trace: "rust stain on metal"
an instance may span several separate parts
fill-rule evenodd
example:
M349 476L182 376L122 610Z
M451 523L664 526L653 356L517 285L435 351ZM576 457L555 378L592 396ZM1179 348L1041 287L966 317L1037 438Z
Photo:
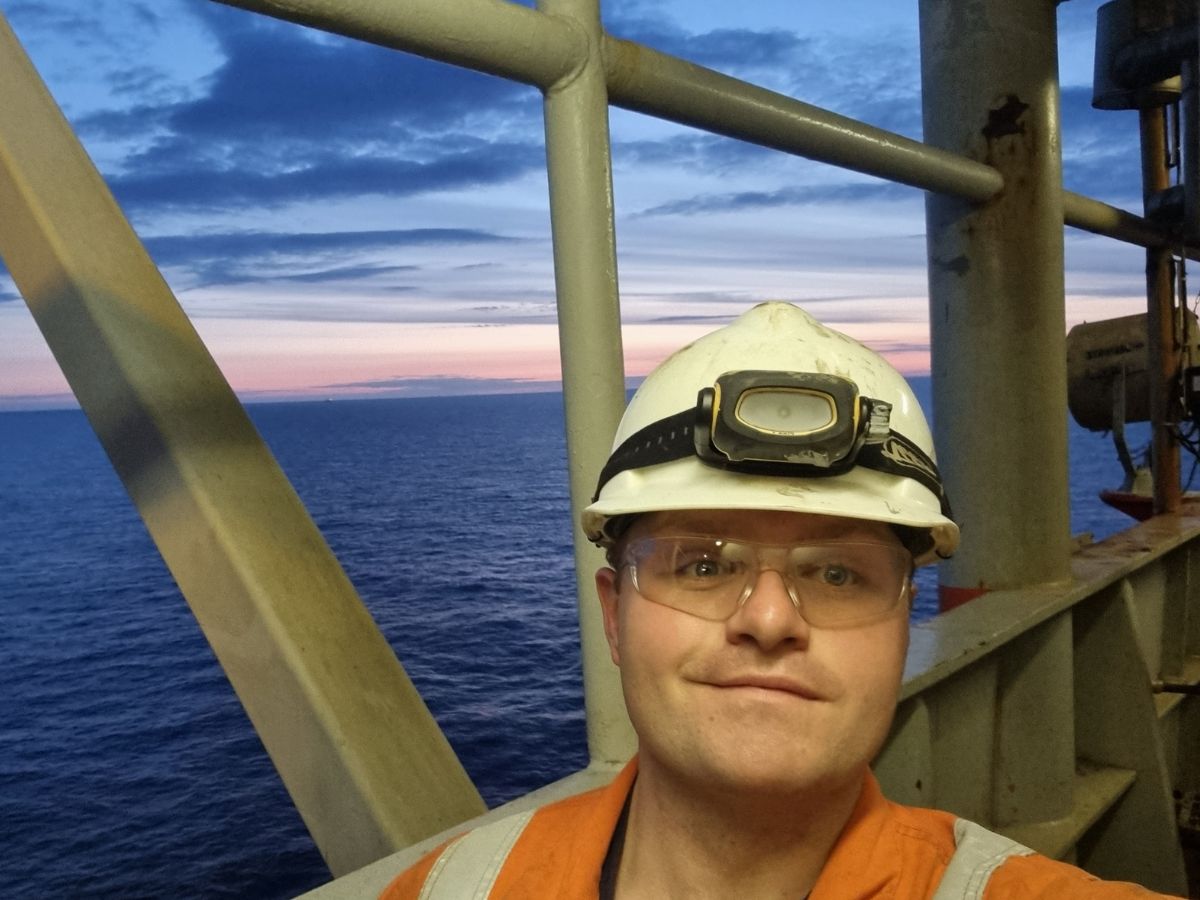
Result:
M1029 109L1029 105L1023 102L1015 95L1009 94L1002 105L989 111L988 121L982 130L983 136L990 141L1008 135L1024 133L1025 125L1021 120L1025 111Z
M948 260L934 260L934 263L940 268L952 272L961 277L966 275L970 268L970 262L966 255L960 255Z

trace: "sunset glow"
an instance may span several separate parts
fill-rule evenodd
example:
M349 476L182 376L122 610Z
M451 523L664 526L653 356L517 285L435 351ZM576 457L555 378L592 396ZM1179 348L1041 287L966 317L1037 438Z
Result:
M247 400L556 390L560 375L540 96L530 88L197 0L163 0L150 11L119 0L44 0L6 5L5 14L230 383ZM675 349L765 299L786 299L875 348L907 375L930 369L923 201L921 192L615 109L611 111L613 178L626 374L640 377ZM800 24L786 3L696 6L670 0L652 5L615 0L603 4L606 28L622 37L652 39L660 49L904 135L921 137L916 7L876 0L811 5ZM1140 207L1136 121L1090 109L1091 58L1085 53L1099 0L1060 5L1064 174L1067 187L1137 212ZM1143 251L1067 229L1065 329L1079 323L1143 310ZM70 391L11 280L0 268L0 409L70 404ZM876 63L847 82L843 60L862 57Z

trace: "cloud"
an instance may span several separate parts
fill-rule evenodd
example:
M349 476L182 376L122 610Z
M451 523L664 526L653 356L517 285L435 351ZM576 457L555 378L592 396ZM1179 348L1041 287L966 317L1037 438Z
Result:
M1091 107L1091 87L1064 87L1061 92L1062 145L1064 186L1068 189L1140 212L1142 194L1140 161L1138 116L1135 111L1111 111L1097 110Z
M914 189L903 185L880 181L813 185L782 188L770 191L747 191L702 195L658 205L642 211L638 216L707 214L716 212L741 211L790 206L804 206L825 203L855 203L859 202L904 199L911 196Z
M359 41L323 35L237 10L206 4L204 15L227 58L214 75L207 97L177 110L173 120L182 132L223 140L304 139L317 141L376 139L388 131L440 133L467 125L488 124L496 128L510 128L514 116L535 128L540 125L539 95L534 88Z
M717 28L706 31L692 31L652 5L622 2L607 10L604 21L612 34L847 116L912 137L921 136L920 75L916 33L875 35L849 41L844 34L832 38L815 29L797 30L778 28Z
M12 393L0 395L0 411L22 412L64 408L79 408L79 403L76 397L70 393L48 392L46 393L24 394Z
M236 267L214 264L197 270L201 275L198 286L211 286L269 282L284 283L316 284L353 281L377 278L384 275L417 270L417 266L402 265L398 266L371 265L345 266L296 273L263 271L259 269L240 269ZM392 293L413 290L410 286L388 285L384 289Z
M893 354L930 352L931 347L930 342L914 342L910 341L878 339L872 338L867 342L871 348L881 353Z
M778 73L782 70L795 71L799 61L812 54L816 47L815 40L784 29L720 28L702 32L691 32L662 15L644 13L639 15L609 17L609 30L613 35L647 45L654 49L718 71L748 77L754 73Z
M190 288L261 281L279 281L316 284L325 282L357 280L417 270L419 266L386 262L347 262L347 258L364 254L390 254L412 247L483 245L513 242L512 238L481 230L450 228L299 233L245 231L151 237L145 240L146 249L159 266L180 268L191 275Z
M682 314L684 315L662 316L652 317L641 320L638 324L669 325L700 325L709 324L718 325L727 323L735 316L728 314L720 315Z
M150 237L145 242L152 255L163 264L176 264L198 259L259 257L267 254L302 255L390 249L439 244L484 244L508 242L515 239L485 231L456 228L425 228L421 229L299 233L243 231Z
M751 166L760 166L782 159L777 151L727 137L690 131L653 140L643 139L617 140L613 142L614 165L624 167L660 165L674 167L684 166L709 175L731 172Z
M491 378L478 378L454 376L412 377L400 376L391 378L323 385L323 389L338 391L366 391L385 396L438 396L523 393L561 391L561 381Z
M108 171L110 184L121 203L134 214L234 212L367 196L398 197L508 183L543 168L539 95L532 88L361 42L330 36L211 3L186 8L206 26L219 57L209 75L188 87L187 95L155 88L157 69L133 64L105 73L109 89L122 96L147 98L124 109L106 109L78 119L80 132L99 140L131 142L130 150ZM606 22L613 32L679 56L887 126L920 127L913 53L898 53L885 38L851 45L782 28L736 28L688 29L650 5L626 2L606 10ZM684 165L719 173L782 159L752 145L704 134L688 134L660 140L617 141L616 163ZM135 11L164 28L152 7L137 5ZM870 68L846 63L865 56L876 61ZM794 202L781 197L757 201L768 206Z
M165 117L175 134L201 141L245 145L268 141L350 144L366 140L405 138L421 133L440 134L467 126L478 134L481 125L498 131L540 124L538 92L523 85L366 43L325 34L216 4L203 3L193 10L208 28L224 59L208 78L203 94L187 101L87 118L82 124L100 133L125 133L125 127L156 110Z
M494 262L483 262L481 263L473 263L460 265L453 267L455 271L469 271L473 270L495 268L499 267L499 264Z
M278 207L291 203L375 195L397 197L441 190L458 190L509 181L528 172L542 169L544 163L540 146L509 144L497 144L450 152L428 161L371 156L349 156L333 153L310 153L290 167L268 164L255 167L238 163L230 166L174 160L164 166L137 167L137 173L109 178L110 186L122 204L137 210L187 207L194 210L227 211L251 207Z
M130 65L104 74L109 92L142 98L128 107L100 109L75 120L80 133L95 142L126 142L126 153L106 169L113 192L129 210L139 213L228 211L367 196L400 196L505 183L544 166L539 96L533 88L356 41L323 34L206 2L193 10L210 30L220 57L211 74L185 92L153 89L160 74L150 67Z
M623 293L623 302L637 301L637 308L626 311L625 324L654 325L718 325L729 322L751 305L769 300L789 302L809 311L824 321L840 323L876 323L881 321L912 323L924 322L926 315L926 304L923 297L885 298L876 293L821 293L819 287L808 289L720 292Z
M739 73L742 78L754 72L778 75L795 70L797 63L812 55L816 47L815 39L784 28L716 28L704 31L694 31L684 26L653 4L620 2L605 4L603 19L607 31L616 37L644 44L658 51L729 74Z

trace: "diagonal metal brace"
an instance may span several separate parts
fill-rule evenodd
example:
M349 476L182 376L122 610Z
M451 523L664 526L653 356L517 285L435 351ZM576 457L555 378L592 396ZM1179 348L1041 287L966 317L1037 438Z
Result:
M482 812L485 805L303 506L123 215L5 21L0 15L0 254L263 741L326 861L335 874L346 872Z

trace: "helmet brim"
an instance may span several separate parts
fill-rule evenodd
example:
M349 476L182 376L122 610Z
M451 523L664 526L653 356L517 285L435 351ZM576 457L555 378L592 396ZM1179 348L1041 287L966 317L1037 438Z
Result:
M951 555L959 542L959 528L952 520L940 514L931 516L929 510L937 508L937 499L923 485L859 467L837 476L785 478L720 470L694 459L685 459L618 473L600 498L584 510L581 523L589 539L602 546L611 545L615 538L606 527L614 518L658 511L701 509L733 510L771 510L866 520L930 531L932 547L914 561L919 566Z

